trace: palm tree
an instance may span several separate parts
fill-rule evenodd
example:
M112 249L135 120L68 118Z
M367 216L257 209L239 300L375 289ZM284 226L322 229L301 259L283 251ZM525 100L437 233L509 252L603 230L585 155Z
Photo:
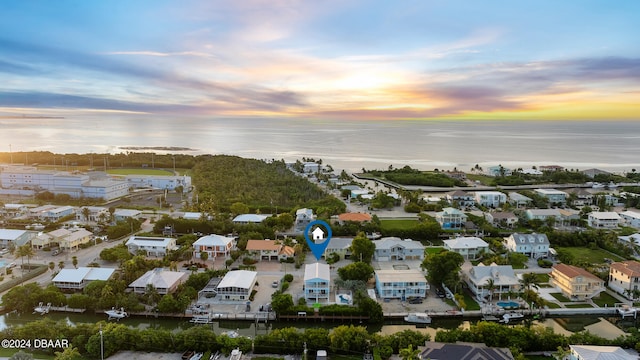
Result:
M15 254L16 258L20 257L21 259L22 264L22 268L24 268L24 259L25 255L27 257L29 270L30 272L30 258L34 256L35 254L33 249L30 244L27 244L20 246L16 249Z
M58 266L61 271L65 266L65 262L63 261L59 261Z
M74 267L75 268L77 269L78 261L78 260L77 256L73 256L72 259L72 263Z
M86 222L88 222L90 217L91 212L88 207L84 207L83 209L82 207L82 214Z
M525 273L522 277L521 284L526 291L525 292L524 300L528 302L529 302L529 297L528 293L530 292L532 287L533 288L538 289L539 287L539 281L537 275L534 273Z
M487 282L485 286L485 287L489 292L490 298L490 302L492 302L493 298L492 299L493 293L496 288L495 282L493 278L489 278Z
M53 271L55 268L55 264L52 260L51 262L49 262L48 266L51 271Z
M419 358L420 350L416 348L414 350L412 344L409 344L407 348L401 349L400 348L399 354L402 359L403 360L419 360Z

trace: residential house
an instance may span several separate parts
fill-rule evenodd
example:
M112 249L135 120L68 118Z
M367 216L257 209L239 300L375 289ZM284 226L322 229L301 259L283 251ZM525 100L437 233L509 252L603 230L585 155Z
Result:
M178 249L175 238L161 237L151 237L134 235L129 238L125 245L127 246L129 252L135 255L139 252L143 252L148 256L154 256L163 257L170 251Z
M595 297L605 290L604 281L584 269L574 266L560 263L553 266L550 276L550 284L556 287L567 297L574 301L581 301Z
M305 265L304 280L304 297L308 304L321 303L328 303L330 298L330 266L327 264L317 262L315 263Z
M472 343L462 342L450 343L427 341L424 346L417 347L420 349L419 359L473 359L480 360L484 359L499 360L513 360L514 357L509 348L488 347L484 344L480 343Z
M539 176L543 175L543 172L537 169L531 168L523 169L523 170L519 172L525 175Z
M61 269L53 279L53 283L57 288L65 290L81 290L89 283L96 280L105 281L109 280L115 272L116 269L112 268L103 268L81 267L76 269Z
M28 211L29 206L25 204L4 204L4 205L0 211L0 215L1 215L12 218L29 212Z
M425 298L430 286L426 280L425 276L421 271L411 269L409 270L379 270L375 271L376 290L379 297L385 299L391 299L396 298L404 301L408 298L418 297Z
M315 220L315 217L312 209L302 208L303 209L298 209L296 212L295 225L296 230L300 231L304 231L304 230L308 224Z
M326 249L325 247L324 256L326 257L334 253L338 254L341 259L349 259L351 256L351 245L354 238L334 237L328 242ZM316 241L318 243L322 243L328 240L323 238Z
M611 175L611 173L604 170L594 168L588 169L587 169L580 172L587 176L593 179L596 175Z
M228 272L216 287L217 296L224 300L246 301L250 299L250 296L257 282L257 272L245 270L236 270Z
M232 221L233 223L238 224L257 224L262 223L265 219L269 217L271 215L251 214L240 214L242 215L237 215Z
M534 189L534 192L539 195L548 199L550 205L561 205L565 204L568 197L567 193L559 190L553 189Z
M83 206L76 209L76 213L75 216L77 221L90 222L94 222L107 221L110 216L108 208L95 206Z
M473 194L461 190L457 190L450 193L446 194L446 199L452 206L457 207L463 207L474 206L476 202L475 203L475 198Z
M273 260L277 261L286 257L287 253L283 252L283 248L286 247L278 241L270 240L248 240L246 247L246 251L248 251L250 256L259 260Z
M514 233L504 239L505 246L509 251L524 254L534 259L544 258L549 255L550 242L545 234L536 234L538 233L526 234Z
M184 175L155 175L131 174L125 176L125 178L129 187L138 189L142 188L146 188L170 190L176 190L177 187L182 187L182 191L189 191L192 185L191 177Z
M619 214L623 224L626 226L637 228L640 228L640 212L632 211L625 211Z
M113 220L117 222L120 221L126 221L129 219L139 219L142 215L142 211L133 209L116 209L113 215L114 219Z
M16 247L22 246L26 244L37 236L37 232L25 230L5 229L0 229L0 248L8 248L12 244Z
M615 212L592 212L588 214L588 219L587 221L589 226L594 228L601 229L613 229L618 228L621 221L621 217Z
M497 265L494 263L488 266L481 263L479 265L473 266L462 273L462 277L478 300L482 301L491 299L500 299L507 296L508 294L517 292L522 286L511 265ZM493 288L489 285L493 282Z
M558 209L559 212L561 216L561 220L559 225L566 226L576 226L581 225L581 218L580 211L568 208L566 209Z
M520 208L525 208L529 206L533 201L532 199L519 193L515 192L510 192L508 196L508 202L515 207L519 209Z
M458 180L465 181L467 178L466 173L462 171L458 171L454 170L455 171L446 171L444 174L449 177Z
M618 238L619 242L637 246L640 246L640 233L636 233L628 236L618 236Z
M513 172L511 169L503 167L502 165L498 166L488 167L487 175L496 177L503 176L511 176Z
M525 218L530 221L533 220L539 220L544 222L550 220L550 219L556 222L562 222L562 216L559 209L527 209L525 212Z
M437 212L435 218L440 225L443 229L461 229L467 220L467 215L461 211L455 208L447 207L442 210L441 212Z
M514 213L510 212L495 212L491 213L484 213L485 218L491 225L502 228L513 228L517 224L519 219Z
M209 259L214 259L220 256L227 258L235 247L235 238L212 234L211 234L201 237L196 241L192 245L194 249L193 256L199 259L202 252L206 252Z
M53 237L48 233L40 232L31 240L31 244L34 249L41 249L45 247L49 247L52 245L52 241ZM61 229L67 231L69 230L63 229Z
M458 253L465 259L474 260L480 257L485 253L489 251L489 245L485 241L480 238L476 237L459 237L443 241L445 249L451 251Z
M69 229L69 233L65 236L57 239L60 249L77 250L83 245L89 244L93 240L94 236L92 232L85 229L81 227L76 227Z
M576 188L578 189L569 190L569 194L570 194L569 198L573 198L570 205L578 207L585 206L589 206L593 205L594 194L583 188Z
M175 292L178 286L183 283L188 279L188 274L185 272L167 271L162 268L157 268L148 271L143 275L131 283L128 287L133 290L134 293L139 294L144 294L147 290L147 286L151 286L156 289L157 293L161 295L169 294Z
M347 222L367 223L371 221L372 219L371 215L366 213L344 213L338 215L337 220L339 224L343 224Z
M419 242L408 239L403 240L396 237L386 237L379 240L373 241L375 248L373 259L377 261L402 260L423 260L424 258L425 246Z
M616 346L583 345L569 345L570 349L570 355L565 359L570 360L636 360L640 357L637 351L630 349L626 349Z
M182 218L186 220L196 220L207 219L209 218L206 213L200 212L184 212L181 217Z
M507 201L507 197L506 194L498 191L476 191L475 194L475 200L478 205L486 207L495 208L499 207Z
M630 300L635 300L640 298L640 262L633 260L626 260L628 261L615 262L610 265L608 287Z
M71 215L75 216L76 208L72 206L55 206L57 207L40 212L38 218L41 220L55 222L59 221L63 218Z

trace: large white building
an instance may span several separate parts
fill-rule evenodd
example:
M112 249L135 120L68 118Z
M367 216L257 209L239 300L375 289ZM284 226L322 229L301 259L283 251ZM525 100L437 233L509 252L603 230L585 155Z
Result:
M304 296L308 304L319 303L328 303L330 298L330 265L317 262L315 263L305 265L304 280Z
M387 237L373 241L375 248L373 259L377 261L402 260L423 260L424 256L425 246L420 243L420 242L409 239L402 239L395 237Z
M477 258L483 254L489 251L489 245L485 241L480 238L476 237L459 237L443 241L445 250L452 251L458 253L463 256L464 259L470 259L472 260Z
M625 261L612 263L610 267L608 283L608 287L630 300L637 300L640 296L640 262L633 260L629 260Z
M535 193L548 199L549 203L558 205L565 203L568 197L567 193L559 190L553 189L534 189Z
M37 236L37 232L24 230L6 229L0 229L0 248L5 248L12 244L16 247L24 245L33 239Z
M520 282L511 265L499 265L493 264L486 266L481 263L480 265L471 267L467 272L463 273L463 277L470 289L476 296L476 298L483 300L489 297L501 299L506 294L515 292L520 289ZM493 284L493 288L490 287L490 279Z
M191 177L187 176L176 176L138 175L127 175L125 178L128 185L133 188L148 188L161 189L174 190L181 185L184 191L188 191L191 187Z
M203 252L207 253L209 259L214 259L219 256L227 258L230 255L231 251L235 246L235 238L212 234L211 234L202 237L193 243L194 250L193 255L196 258L200 258L200 254Z
M514 233L504 239L505 246L509 251L524 254L535 259L547 257L549 253L550 242L545 234L539 234L535 233L529 234L524 234Z
M112 200L127 195L130 187L126 181L109 177L104 173L78 174L66 172L37 170L39 169L29 166L3 166L0 174L0 186L4 189L28 189L35 192L42 191L48 191L54 194L66 194L74 198L100 198L106 200Z
M588 225L591 227L601 229L614 229L618 227L621 221L621 217L615 212L592 212L588 214Z
M188 274L184 272L168 271L161 268L155 268L157 269L150 270L130 284L129 287L137 294L144 294L147 290L147 286L153 286L159 294L164 295L175 292L178 286L183 283L188 279Z
M619 214L621 218L623 223L627 226L633 227L636 228L640 228L640 212L630 211L625 211Z
M161 257L166 255L170 251L178 249L175 238L150 237L142 236L131 236L126 243L129 252L135 255L140 251L144 252L149 256L157 256Z
M76 269L61 269L59 273L52 280L54 285L60 289L79 290L83 289L89 282L97 280L106 281L110 279L116 269L112 268L101 268L81 267Z
M248 300L257 282L257 272L245 270L236 270L234 271L229 271L220 282L217 286L216 290L219 297L223 300L228 300L243 301Z
M507 201L507 195L501 192L497 191L479 191L475 193L475 200L478 205L482 206L495 208L500 206Z
M389 299L396 298L402 300L415 297L424 298L427 291L430 287L424 275L421 271L412 269L408 270L383 270L375 270L376 290L379 297L385 299Z

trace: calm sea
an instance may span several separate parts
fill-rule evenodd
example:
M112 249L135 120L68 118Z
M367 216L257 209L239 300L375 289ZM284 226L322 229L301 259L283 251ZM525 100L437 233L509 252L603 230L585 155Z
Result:
M27 151L40 150L61 153L114 153L127 151L125 147L156 147L160 146L185 147L193 150L180 152L194 154L229 154L261 159L284 159L288 161L304 157L320 158L335 168L349 170L410 166L425 170L437 168L468 170L476 164L485 167L500 165L511 168L545 165L560 165L572 169L599 168L612 171L629 171L634 168L640 169L640 121L331 121L264 119L235 119L231 120L115 117L84 117L57 119L0 119L0 143L5 148L0 151Z

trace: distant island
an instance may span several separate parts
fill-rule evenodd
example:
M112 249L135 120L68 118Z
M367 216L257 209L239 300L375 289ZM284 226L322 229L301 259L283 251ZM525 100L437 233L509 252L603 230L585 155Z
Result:
M169 151L196 151L196 149L189 148L185 147L175 147L155 146L127 146L123 147L119 147L120 149L127 150L148 150Z

